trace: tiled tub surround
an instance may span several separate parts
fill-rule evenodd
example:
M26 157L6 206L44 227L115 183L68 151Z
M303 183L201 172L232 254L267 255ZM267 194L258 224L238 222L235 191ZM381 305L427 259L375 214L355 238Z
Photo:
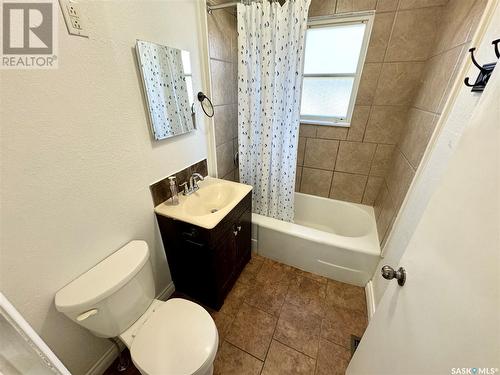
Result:
M467 49L476 22L487 0L312 0L309 13L310 17L323 16L359 11L376 10L374 23L352 120L349 128L333 127L302 124L300 128L297 167L296 191L309 194L375 206L380 242L385 239L404 198L441 112L458 65ZM213 94L215 105L215 125L219 176L237 180L239 174L233 164L233 156L237 149L237 121L236 78L236 63L236 21L233 14L227 11L216 11L208 19Z
M405 126L409 108L421 83L424 72L424 61L430 58L434 32L437 28L445 0L414 1L404 0L312 0L309 17L339 14L349 12L372 10L376 11L372 33L351 123L349 128L309 125L301 125L299 139L296 191L358 203L373 205L386 175L396 145Z
M324 278L253 254L252 259L243 271L219 312L210 311L216 323L219 334L219 347L214 366L214 374L221 375L276 375L329 375L344 374L351 357L351 335L362 336L367 325L367 316L364 289ZM132 364L127 374L138 374ZM113 366L105 374L116 374Z
M301 125L299 141L296 191L311 194L375 206L379 238L382 243L387 235L409 187L438 120L459 66L467 50L476 24L486 4L486 0L317 0L311 0L310 17L355 11L376 10L375 20L350 128Z
M219 10L207 15L208 25L208 36L209 48L213 103L215 112L214 119L217 165L218 177L234 181L239 181L239 173L233 161L233 157L238 149L237 86L237 37L236 18L234 14L227 10Z
M182 190L179 185L185 182L189 182L190 177L194 172L199 173L204 177L208 175L207 166L207 161L208 160L204 159L199 162L192 165L170 176L176 176L177 184L179 190L179 194L181 194ZM151 185L150 186L150 191L152 196L153 204L155 207L170 198L171 198L170 186L168 176L161 180Z
M409 188L441 114L452 86L457 78L457 72L466 54L476 26L486 4L486 0L461 0L447 2L444 7L440 21L440 27L430 55L425 64L425 74L421 87L409 108L401 136L397 144L391 161L375 202L375 210L380 241L385 241Z

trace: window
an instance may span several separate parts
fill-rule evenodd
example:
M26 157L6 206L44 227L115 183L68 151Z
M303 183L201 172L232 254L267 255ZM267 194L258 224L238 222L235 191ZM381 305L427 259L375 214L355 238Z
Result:
M184 75L186 82L186 86L187 88L189 101L191 106L193 105L194 101L193 88L192 79L192 75L190 59L190 55L189 51L181 50L181 56L184 74Z
M310 20L306 34L304 67L301 106L301 122L326 125L349 126L354 105L361 72L368 44L368 40L371 29L372 15L367 16L311 21Z

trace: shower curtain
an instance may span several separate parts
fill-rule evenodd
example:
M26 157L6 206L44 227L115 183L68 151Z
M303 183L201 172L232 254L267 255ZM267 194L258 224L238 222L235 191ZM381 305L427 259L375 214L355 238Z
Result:
M307 16L310 0L289 0L282 6L277 2L269 2L265 0L261 3L254 2L247 5L237 4L238 40L238 113L239 165L240 181L253 186L253 209L256 213L286 221L293 221L295 180L299 122L305 33L307 26Z

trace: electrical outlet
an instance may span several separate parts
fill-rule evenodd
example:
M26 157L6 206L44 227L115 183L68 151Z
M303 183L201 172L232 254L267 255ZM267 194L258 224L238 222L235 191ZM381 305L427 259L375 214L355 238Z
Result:
M82 14L77 2L73 0L59 0L60 5L65 21L69 34L74 35L88 37L88 33L85 29L85 23L84 25Z
M67 9L70 16L73 17L79 17L78 12L79 14L78 10L77 5L73 3L71 3L67 5Z
M74 29L76 29L81 30L82 28L80 23L79 18L75 17L69 17L71 18L71 22Z

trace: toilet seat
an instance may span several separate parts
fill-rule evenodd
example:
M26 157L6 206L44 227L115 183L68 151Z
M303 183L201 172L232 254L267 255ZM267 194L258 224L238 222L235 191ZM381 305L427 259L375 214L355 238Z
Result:
M174 298L163 303L146 321L138 331L130 346L131 357L134 364L143 375L199 375L209 373L214 360L218 345L218 335L216 326L209 313L199 305L184 299Z

